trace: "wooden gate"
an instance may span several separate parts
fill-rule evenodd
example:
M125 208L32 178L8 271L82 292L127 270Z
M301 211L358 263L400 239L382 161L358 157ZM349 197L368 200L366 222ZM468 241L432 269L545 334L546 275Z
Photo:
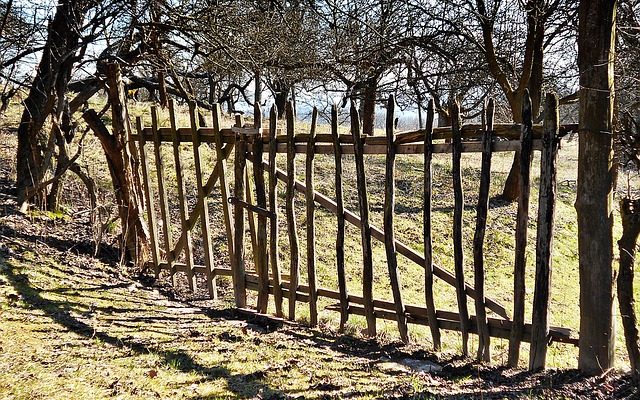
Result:
M478 359L489 361L490 337L508 338L510 342L509 364L517 365L521 341L531 342L530 369L544 368L548 343L552 341L577 344L569 329L548 326L548 317L557 153L560 138L575 126L559 126L556 96L547 95L544 125L533 125L528 93L523 102L523 124L497 124L493 122L494 104L491 99L484 111L481 124L462 124L458 104L452 104L452 127L432 128L434 115L433 102L428 107L427 129L396 133L394 127L394 98L387 103L386 136L361 136L358 112L351 106L351 134L339 134L337 109L332 109L330 134L316 134L317 112L314 108L309 134L297 133L293 105L287 105L285 135L280 134L275 106L270 110L269 127L263 127L260 107L256 104L253 124L246 127L241 116L237 116L234 127L222 128L220 106L214 107L211 127L198 127L196 106L190 105L190 128L178 128L173 103L169 104L170 127L159 127L157 109L151 108L152 127L145 127L137 118L137 129L153 250L152 266L156 275L166 269L174 280L177 272L184 273L192 290L196 285L195 276L203 274L211 298L216 298L216 276L232 277L235 306L247 309L247 290L257 291L255 311L265 314L272 303L277 316L295 320L297 303L308 303L310 326L318 324L318 297L333 299L337 303L326 308L340 313L340 330L352 314L366 317L368 335L376 336L376 319L396 320L402 341L409 341L407 323L429 325L435 348L440 348L440 329L461 331L463 355L468 355L469 333L479 335ZM492 155L496 152L518 152L521 161L514 269L514 315L510 316L503 305L485 295L484 243L488 208ZM424 253L419 253L394 237L395 158L402 154L424 154ZM436 153L452 153L453 190L455 199L453 224L454 272L434 264L431 232L432 155ZM463 152L482 152L481 178L473 246L473 287L466 281L462 233L463 197L460 159ZM541 150L541 165L536 248L536 272L532 324L524 322L525 290L525 256L529 215L530 166L533 150ZM334 214L337 227L335 264L338 288L318 287L316 275L315 228L314 216L316 203ZM364 154L386 154L384 221L382 228L370 224ZM344 247L346 222L360 228L362 251L362 296L347 292ZM404 304L397 265L398 253L425 269L425 306ZM231 268L214 266L218 256L212 252L208 197L215 187L223 200L220 204ZM384 242L393 302L373 297L372 239ZM166 181L168 175L161 152L163 143L170 143L173 149L180 235L173 241ZM335 161L335 200L315 190L314 154L332 154ZM342 174L344 154L353 154L356 172L359 210L354 212L344 207ZM305 194L307 283L300 283L300 257L295 198L295 191ZM189 206L185 191L184 170L179 149L182 143L192 143L197 192L194 205ZM290 262L285 276L280 262L279 233L278 180L286 185L285 218ZM432 285L436 278L455 287L459 312L436 310ZM204 265L196 265L193 255L192 231L200 220ZM202 147L204 143L214 146L216 159L209 175L204 170ZM305 154L305 181L296 180L296 154ZM234 148L233 173L233 192L229 189L227 162ZM277 153L287 153L285 170L276 167ZM249 232L252 261L248 263L244 241ZM474 301L476 315L469 315L467 297ZM148 142L152 142L153 156L148 153ZM282 309L285 298L288 303L287 313ZM494 317L487 317L487 310L493 312ZM155 182L151 173L155 164ZM155 209L160 208L160 221Z

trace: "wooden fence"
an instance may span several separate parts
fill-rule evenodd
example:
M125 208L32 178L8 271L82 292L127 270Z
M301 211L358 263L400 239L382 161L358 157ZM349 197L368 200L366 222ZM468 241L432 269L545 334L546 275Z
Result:
M265 313L272 295L276 316L284 317L283 299L288 298L287 318L295 320L297 303L308 303L311 326L318 323L318 297L324 297L337 302L326 309L340 312L340 330L352 314L366 317L368 335L376 336L376 319L396 320L402 341L409 340L407 323L429 325L435 349L441 348L440 329L461 331L463 355L468 355L469 333L479 335L478 359L490 361L490 337L507 338L510 343L509 364L517 366L521 341L531 342L530 369L545 367L547 347L552 341L578 344L570 329L549 326L548 317L555 198L557 150L562 133L574 127L559 126L556 97L547 95L544 125L533 125L530 100L526 94L523 109L523 124L494 124L494 102L489 101L480 124L462 124L457 103L452 106L452 127L432 128L434 115L433 102L428 107L427 129L397 133L394 129L394 98L387 103L386 136L361 136L358 112L351 106L351 134L339 134L336 107L332 109L330 134L316 134L317 110L313 111L310 133L298 134L292 104L286 108L286 135L280 135L275 107L271 108L268 128L262 128L262 111L256 105L253 126L246 127L239 115L233 128L222 128L220 108L215 106L211 127L198 127L195 105L190 107L190 128L177 128L173 103L169 104L170 127L159 127L157 110L152 108L152 127L145 127L137 118L137 131L153 251L151 264L157 276L164 269L173 277L184 272L193 290L196 274L204 274L211 297L216 299L216 276L232 276L235 303L238 308L247 308L247 290L257 291L256 312ZM520 198L518 204L514 274L514 314L510 316L503 305L485 295L484 244L488 210L492 155L496 152L518 152L520 159ZM395 159L399 154L424 154L424 253L417 252L394 237ZM434 263L432 243L432 157L433 153L451 153L455 203L453 223L454 271L450 272ZM462 232L463 198L460 159L463 152L482 152L481 177L473 249L474 286L466 282ZM525 257L529 216L530 165L534 149L542 151L537 226L535 288L532 323L525 323ZM337 227L335 260L338 288L318 287L316 275L315 230L314 216L316 203L335 215ZM386 154L384 225L381 229L370 223L367 184L364 154ZM362 251L362 297L347 292L344 247L346 222L360 228ZM209 195L217 184L222 196L221 208L231 268L216 267L210 239ZM404 304L399 281L398 254L425 269L425 306ZM164 143L170 143L173 148L180 219L179 240L172 240L169 202L161 149ZM374 298L372 243L374 239L384 242L393 302ZM332 154L335 161L335 199L314 190L314 154ZM179 148L181 143L192 143L198 199L189 211ZM358 212L346 209L343 194L343 154L354 154L358 194ZM307 283L300 283L300 256L295 200L295 191L305 194ZM434 278L455 287L459 312L435 310L433 291ZM278 180L286 184L285 213L289 266L280 265L279 231ZM215 147L216 159L212 172L207 177L203 172L201 143L208 143ZM200 219L204 265L194 265L192 233ZM305 182L296 180L295 157L305 153ZM249 231L255 272L246 269L245 234ZM233 192L229 188L227 159L233 153ZM276 167L276 153L286 153L286 170ZM469 315L467 296L474 301L476 315ZM252 166L254 186L250 184L248 164ZM451 139L449 143L433 143L440 139ZM156 183L152 184L151 173L154 168ZM149 154L148 142L152 142L153 155ZM487 317L487 310L493 312L497 317ZM184 252L185 263L177 262Z

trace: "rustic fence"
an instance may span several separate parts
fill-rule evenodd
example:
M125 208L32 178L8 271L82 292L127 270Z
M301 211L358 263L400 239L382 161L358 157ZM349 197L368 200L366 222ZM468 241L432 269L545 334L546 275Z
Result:
M261 108L255 107L253 126L246 127L239 115L233 128L222 128L220 108L215 106L211 127L198 127L195 105L190 107L190 128L177 128L173 103L169 104L170 127L159 127L157 109L152 109L152 127L145 127L137 118L137 131L152 245L152 266L157 276L164 269L174 278L178 272L186 274L190 287L194 288L196 274L204 274L210 296L216 298L216 276L232 276L235 303L238 308L247 308L247 290L257 291L256 312L265 313L272 295L276 317L284 316L283 299L288 299L288 319L295 320L297 303L308 303L311 326L318 323L318 297L331 299L337 303L327 308L340 313L340 330L352 314L366 317L368 335L376 336L376 319L396 320L402 341L409 340L407 323L429 326L435 348L441 348L440 329L461 331L463 354L468 355L469 333L479 336L478 359L490 360L490 337L509 338L509 365L517 365L521 341L531 342L530 369L545 367L547 347L551 341L578 344L570 329L549 326L548 317L555 198L557 150L562 133L572 127L559 127L556 96L547 95L543 125L533 125L529 95L524 98L523 124L494 124L494 103L490 100L479 124L462 124L457 104L452 104L452 127L433 128L433 102L428 105L427 129L400 133L394 131L394 98L387 103L386 136L361 136L358 112L351 106L351 134L339 134L337 110L333 108L331 118L331 134L316 134L317 110L313 112L309 134L296 134L296 121L291 103L286 108L286 135L280 135L275 107L271 109L268 128L263 128ZM496 152L518 152L520 159L520 196L518 204L514 272L514 312L511 318L503 305L485 295L484 243L488 210L492 155ZM394 237L395 161L397 154L424 154L424 253L417 252ZM451 153L455 205L453 220L454 272L449 272L434 263L432 244L432 156L436 153ZM460 161L462 152L482 152L481 175L473 249L474 286L466 282L462 232L463 198ZM529 216L530 169L533 150L541 150L541 166L537 226L535 288L532 323L525 323L525 257ZM338 284L336 289L318 287L316 275L315 233L314 215L316 203L335 215L337 227L335 264ZM383 229L370 224L364 154L386 154ZM347 293L344 247L346 222L360 228L362 251L362 296ZM210 239L209 195L217 184L222 197L222 214L231 268L216 267ZM399 282L398 253L425 269L425 306L404 304ZM173 148L180 221L179 240L172 240L170 212L161 147L168 142ZM393 302L374 298L372 239L384 242ZM335 200L314 189L314 154L331 154L335 161ZM359 208L357 213L344 208L342 170L343 154L354 154ZM180 143L192 143L197 190L196 205L188 206L180 153ZM307 283L300 283L300 254L295 202L295 191L305 194ZM286 231L290 263L285 276L280 261L277 196L278 180L286 185L285 208ZM433 284L436 277L456 289L458 312L435 310ZM194 265L192 233L200 219L204 265ZM216 160L210 176L203 173L201 143L215 146ZM295 160L296 154L305 154L305 183L296 179ZM255 271L246 269L245 236L249 232ZM233 192L229 188L227 159L233 153ZM286 170L276 167L276 153L286 153ZM469 315L467 296L474 301L476 315ZM252 187L247 164L252 166L253 183ZM153 155L148 154L148 142L152 142ZM451 139L449 143L433 143L441 139ZM156 183L152 184L151 173L154 168ZM487 310L492 311L497 317L487 317ZM177 262L184 252L184 263Z

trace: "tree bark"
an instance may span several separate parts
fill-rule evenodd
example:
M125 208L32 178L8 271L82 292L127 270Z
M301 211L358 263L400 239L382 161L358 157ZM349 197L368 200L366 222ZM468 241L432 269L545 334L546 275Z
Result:
M613 244L612 233L613 219L612 208L613 176L612 153L612 119L614 95L614 74L616 0L581 0L579 8L578 59L580 78L579 139L579 157L576 207L578 219L578 234L580 289L580 316L579 369L585 374L599 374L614 366L614 322L612 317L613 295Z
M364 135L373 136L375 127L375 108L377 88L377 77L367 79L363 92L362 109L361 117L362 119L362 131Z
M618 243L620 256L620 267L617 282L617 287L619 306L631 368L632 377L637 386L640 380L640 340L637 323L637 316L635 312L635 302L633 290L634 266L638 237L640 234L640 211L638 202L626 198L621 201L620 209L622 220L623 234Z
M139 162L136 156L135 144L131 138L131 128L126 103L126 97L121 79L120 68L118 64L108 64L107 69L107 81L109 88L109 100L112 111L112 134L108 131L94 110L90 109L82 116L99 139L105 153L115 192L122 231L120 243L122 255L124 261L133 263L138 269L142 269L150 253L149 230L143 217L144 211L144 197L138 171Z
M91 3L87 1L60 0L55 16L48 26L48 36L37 71L28 95L24 102L25 106L18 129L18 142L16 163L17 171L16 189L19 207L24 210L29 199L30 191L40 186L47 168L45 155L48 143L48 136L42 129L48 116L54 111L59 96L63 96L67 87L75 60L75 51L78 47L83 19ZM42 207L46 204L46 188L40 188L35 196L35 203Z

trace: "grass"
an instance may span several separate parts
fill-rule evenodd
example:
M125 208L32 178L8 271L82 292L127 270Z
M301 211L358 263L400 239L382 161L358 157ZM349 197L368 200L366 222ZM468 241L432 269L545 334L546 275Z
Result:
M577 169L577 144L565 141L559 157L558 196L554 249L550 324L579 330L579 293L576 216L574 206ZM511 312L512 302L512 272L516 205L492 200L489 212L486 241L487 296L499 301ZM423 252L422 235L422 156L401 155L397 157L396 176L396 238L419 252ZM453 200L450 155L435 155L434 160L433 236L435 263L453 272L453 253L451 233ZM318 282L320 286L337 289L337 276L335 269L335 216L318 206L316 214L316 245ZM464 234L466 281L473 282L471 246L475 224L475 207L478 193L480 156L464 154L462 161L465 198ZM382 207L384 199L384 156L367 156L366 160L372 224L382 228ZM528 254L526 320L530 320L532 302L535 253L535 222L537 211L539 156L537 152L533 162ZM348 224L345 248L349 293L361 294L361 253L359 229ZM399 261L403 298L406 303L424 304L423 269L400 256ZM220 193L216 188L210 197L213 244L217 264L229 265L222 219ZM85 169L97 180L105 194L110 190L110 180L101 163L100 145L89 135L80 161ZM375 274L374 289L376 298L391 299L383 244L374 240L373 250ZM318 155L316 159L316 190L333 197L333 157ZM167 144L162 150L167 178L173 226L177 227L179 221L172 148ZM550 367L574 368L577 364L577 348L562 344L551 344L548 361ZM343 164L344 172L345 206L358 213L354 158L346 155ZM492 198L499 194L511 164L512 153L494 154L491 190ZM298 230L300 241L300 260L301 282L306 284L304 195L296 196ZM184 143L180 148L191 207L195 196L195 178L193 174L193 151L190 145ZM436 307L456 311L455 289L437 280L435 285ZM280 250L282 271L288 273L289 258L284 218L280 218ZM506 364L508 342L501 339L492 339L493 364ZM460 334L455 332L445 332L443 354L460 353ZM321 298L320 319L324 325L336 328L339 314L322 309L333 302ZM413 342L427 347L431 343L427 327L409 326ZM380 340L395 340L398 336L395 323L379 321ZM151 122L147 104L140 103L131 107L129 114L142 116L146 126ZM363 318L353 316L346 330L357 338L365 326ZM207 146L203 146L205 176L212 170L216 152ZM621 329L617 329L617 365L627 365ZM202 264L200 229L196 225L194 237L197 263ZM304 155L297 155L298 179L304 180ZM304 303L297 307L299 321L308 321L308 309ZM178 125L187 126L188 115L183 107L179 107ZM280 214L284 215L284 185L279 184ZM525 343L522 350L521 366L527 366L528 347ZM168 126L168 114L162 113L160 119L160 126ZM277 162L282 169L285 164L284 155L279 155ZM170 361L179 366L186 361L179 357ZM620 237L620 226L616 223L614 238ZM221 279L222 290L228 287L228 281ZM472 335L471 350L476 346L476 337ZM232 183L232 171L229 167L228 180ZM473 302L469 300L469 309L473 315ZM247 256L248 267L252 268L251 257ZM321 126L318 131L327 132L327 126ZM79 192L83 189L78 185L75 190ZM300 124L301 131L308 128ZM174 228L173 237L179 233ZM283 382L275 382L276 388Z

